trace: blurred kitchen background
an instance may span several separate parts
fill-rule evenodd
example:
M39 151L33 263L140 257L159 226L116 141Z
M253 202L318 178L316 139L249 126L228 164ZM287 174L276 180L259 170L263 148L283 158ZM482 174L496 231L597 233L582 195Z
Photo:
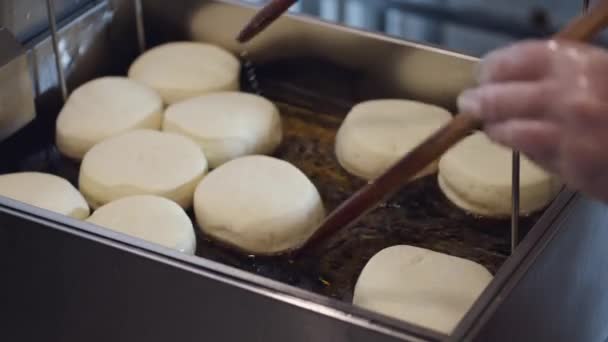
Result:
M381 32L405 39L434 44L476 56L480 56L492 49L507 44L511 41L531 37L544 37L561 27L564 23L582 10L584 0L301 0L291 8L292 12L322 17L322 19L372 31ZM247 0L248 3L263 4L268 0Z
M476 56L514 40L530 37L544 37L563 25L567 20L581 11L583 6L583 0L301 0L291 8L292 12L321 17L325 20L344 24L350 26L383 33L410 40L434 44ZM0 25L9 28L24 44L48 29L45 4L45 0L0 0ZM54 0L56 11L59 20L67 18L77 10L99 2L101 0ZM268 0L241 0L248 3L258 5L264 4ZM167 1L167 7L171 5L182 0Z

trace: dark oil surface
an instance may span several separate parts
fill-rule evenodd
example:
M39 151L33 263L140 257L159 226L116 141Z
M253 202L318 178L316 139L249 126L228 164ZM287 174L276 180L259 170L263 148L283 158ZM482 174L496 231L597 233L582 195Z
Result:
M349 301L357 278L367 261L381 249L398 244L408 244L426 248L475 261L487 267L494 274L509 255L509 219L499 220L474 217L453 206L442 194L436 182L436 174L415 181L406 186L397 196L370 213L354 226L341 232L311 251L305 251L295 256L259 257L247 256L220 246L198 233L197 255L321 294ZM283 119L284 139L275 156L293 163L307 175L319 190L328 213L364 184L362 180L349 175L339 165L334 154L335 133L340 123L339 117L311 112L279 103ZM53 146L21 160L15 171L37 171L50 172L64 177L76 183L78 172L78 163L63 158ZM537 219L537 215L521 220L522 230L527 231Z
M324 295L349 301L358 275L368 260L381 249L398 244L409 244L476 261L495 273L509 255L510 221L474 217L455 207L444 196L437 185L436 174L411 182L388 202L370 213L354 226L342 231L313 250L308 250L294 256L256 257L247 256L218 245L198 233L197 255ZM334 154L335 135L343 116L354 101L355 92L342 85L354 82L344 82L342 75L331 75L335 68L323 71L328 80L326 89L314 91L307 83L313 72L319 73L320 68L315 67L311 71L286 63L278 71L262 69L260 74L252 75L251 69L242 76L248 78L255 77L254 89L245 89L254 92L260 92L277 102L282 114L284 139L275 156L290 162L303 171L318 188L328 213L363 185L363 181L347 174L339 165ZM26 152L14 163L4 165L1 172L30 171L49 172L67 178L77 186L78 164L62 157L53 145ZM521 219L520 227L523 233L527 232L541 215ZM276 79L275 75L289 75L287 80Z

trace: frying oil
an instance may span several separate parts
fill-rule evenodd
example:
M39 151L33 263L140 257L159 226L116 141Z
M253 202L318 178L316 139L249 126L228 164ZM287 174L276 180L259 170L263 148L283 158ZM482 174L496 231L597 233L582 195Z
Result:
M262 95L260 84L257 75L256 68L248 53L247 49L241 50L240 56L243 62L243 68L247 80L251 89L254 93L258 95Z

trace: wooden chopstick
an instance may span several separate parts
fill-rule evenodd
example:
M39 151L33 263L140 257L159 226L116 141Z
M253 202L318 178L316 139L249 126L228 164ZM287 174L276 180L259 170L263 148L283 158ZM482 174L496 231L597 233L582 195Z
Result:
M236 38L238 42L243 43L247 42L261 32L291 7L298 0L273 0L261 9L248 23L240 32Z
M453 120L433 134L411 151L379 177L362 188L354 194L330 214L321 224L315 233L302 247L309 247L318 243L341 229L345 228L354 223L384 200L393 195L413 177L431 163L438 159L442 154L473 131L480 128L482 124L479 119L464 113L455 116ZM608 0L604 0L591 11L575 19L553 38L581 41L587 41L594 37L600 30L608 25Z

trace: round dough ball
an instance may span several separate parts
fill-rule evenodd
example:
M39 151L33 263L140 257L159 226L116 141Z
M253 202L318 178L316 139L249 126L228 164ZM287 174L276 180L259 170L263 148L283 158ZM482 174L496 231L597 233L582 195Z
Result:
M0 175L0 195L37 207L55 212L78 219L84 219L89 216L90 211L86 201L74 186L66 180L60 177L49 174L34 172L22 172L18 173Z
M166 104L170 104L211 92L239 90L240 64L238 59L229 52L217 46L195 42L173 42L150 49L135 60L128 72L129 77L146 85L158 91Z
M162 99L155 91L125 77L103 77L86 83L79 87L71 94L56 120L56 144L61 153L71 158L80 160L89 149L102 140L131 130L143 128L160 130L163 107Z
M282 138L281 120L278 109L273 103L262 97L250 94L235 92L220 92L206 95L188 100L172 105L166 110L162 130L182 134L189 137L200 144L207 158L211 168L215 168L228 161L242 156L256 154L272 154L280 143Z
M474 214L493 217L501 217L510 215L512 203L512 151L491 141L484 133L478 132L463 140L444 154L439 163L439 173L438 178L440 187L447 198L457 206ZM543 208L554 198L561 188L561 184L552 176L545 172L528 159L522 155L520 165L520 210L522 214L528 214Z
M338 132L336 140L336 153L338 161L349 173L367 180L372 180L378 177L407 153L451 119L451 114L446 110L436 106L414 101L387 99L364 102L355 106L346 117ZM436 162L420 172L416 178L434 173L437 168Z
M450 334L493 278L483 266L471 261L416 247L403 245L388 248L381 251L368 262L358 279L355 287L353 303L358 306L443 333Z
M202 231L213 238L248 253L266 255L278 254L300 247L314 232L324 217L325 213L320 196L316 188L301 171L287 162L266 156L248 156L230 161L210 173L197 187L194 198L194 207L197 221Z
M191 206L194 189L207 170L207 162L203 153L198 145L189 139L180 135L149 130L136 130L106 140L94 146L85 156L81 164L79 184L81 191L91 206L95 208L120 198L136 195L157 195L173 200L186 209Z
M129 235L189 254L194 254L196 247L196 237L192 223L184 210L174 202L162 197L147 195L127 197L111 202L96 210L87 220L99 226Z
M87 221L97 225L180 251L192 255L196 252L196 238L193 226L188 216L182 208L174 202L162 197L147 195L140 195L123 198L109 203L96 210Z

